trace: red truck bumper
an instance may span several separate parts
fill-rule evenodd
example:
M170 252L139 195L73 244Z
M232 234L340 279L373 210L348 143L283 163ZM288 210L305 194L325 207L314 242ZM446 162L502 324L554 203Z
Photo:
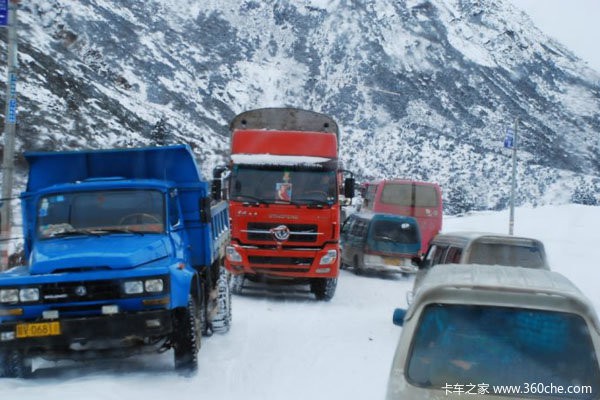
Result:
M338 244L328 244L322 249L271 249L257 248L253 246L244 246L234 243L227 247L225 265L227 270L234 274L263 275L277 277L308 278L336 278L339 274L340 252Z

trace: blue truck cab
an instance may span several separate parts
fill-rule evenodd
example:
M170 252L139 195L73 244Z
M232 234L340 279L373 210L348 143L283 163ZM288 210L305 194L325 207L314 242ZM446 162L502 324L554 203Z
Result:
M175 369L187 372L195 372L201 335L228 331L231 321L231 309L228 276L223 267L224 249L229 239L229 220L226 202L212 199L209 184L202 179L190 148L183 145L152 148L41 153L25 153L29 168L27 187L21 198L26 266L17 267L0 274L0 376L25 377L32 372L32 357L82 359L99 356L118 356L173 349Z

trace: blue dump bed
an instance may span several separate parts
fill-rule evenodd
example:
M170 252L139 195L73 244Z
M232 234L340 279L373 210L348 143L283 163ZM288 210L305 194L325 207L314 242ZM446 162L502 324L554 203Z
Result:
M33 152L25 153L25 157L29 164L29 177L27 187L27 192L32 192L58 184L71 183L97 178L154 179L174 182L178 186L203 183L190 148L185 145L175 145L173 146L131 149L92 150L68 152Z

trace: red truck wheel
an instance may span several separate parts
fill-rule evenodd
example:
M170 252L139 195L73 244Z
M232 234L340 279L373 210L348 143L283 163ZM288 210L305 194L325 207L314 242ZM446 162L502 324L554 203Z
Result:
M314 278L311 282L311 290L315 295L317 300L330 301L334 296L337 285L337 278Z
M212 322L213 331L219 333L225 333L229 331L231 324L232 316L231 303L230 278L230 274L221 267L220 275L217 282L218 293L217 304L218 310L216 315Z

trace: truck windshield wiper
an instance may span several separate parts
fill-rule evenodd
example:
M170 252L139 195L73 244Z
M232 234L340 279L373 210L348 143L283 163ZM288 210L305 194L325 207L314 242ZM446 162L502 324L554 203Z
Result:
M291 203L294 204L299 205L303 205L316 206L314 205L321 206L328 206L332 205L332 203L328 201L319 199L306 199L300 198L302 199L296 199Z
M133 230L126 228L102 228L100 229L96 229L90 230L94 233L101 235L101 234L122 233L127 233L131 234L144 235L144 232Z
M47 235L48 238L62 237L87 235L100 236L99 233L95 232L95 230L81 229L74 229L72 230L68 230L57 232L52 233Z
M264 204L269 204L269 202L267 200L256 197L251 195L243 194L238 194L233 196L235 198L241 198L248 199L257 204L263 203Z

